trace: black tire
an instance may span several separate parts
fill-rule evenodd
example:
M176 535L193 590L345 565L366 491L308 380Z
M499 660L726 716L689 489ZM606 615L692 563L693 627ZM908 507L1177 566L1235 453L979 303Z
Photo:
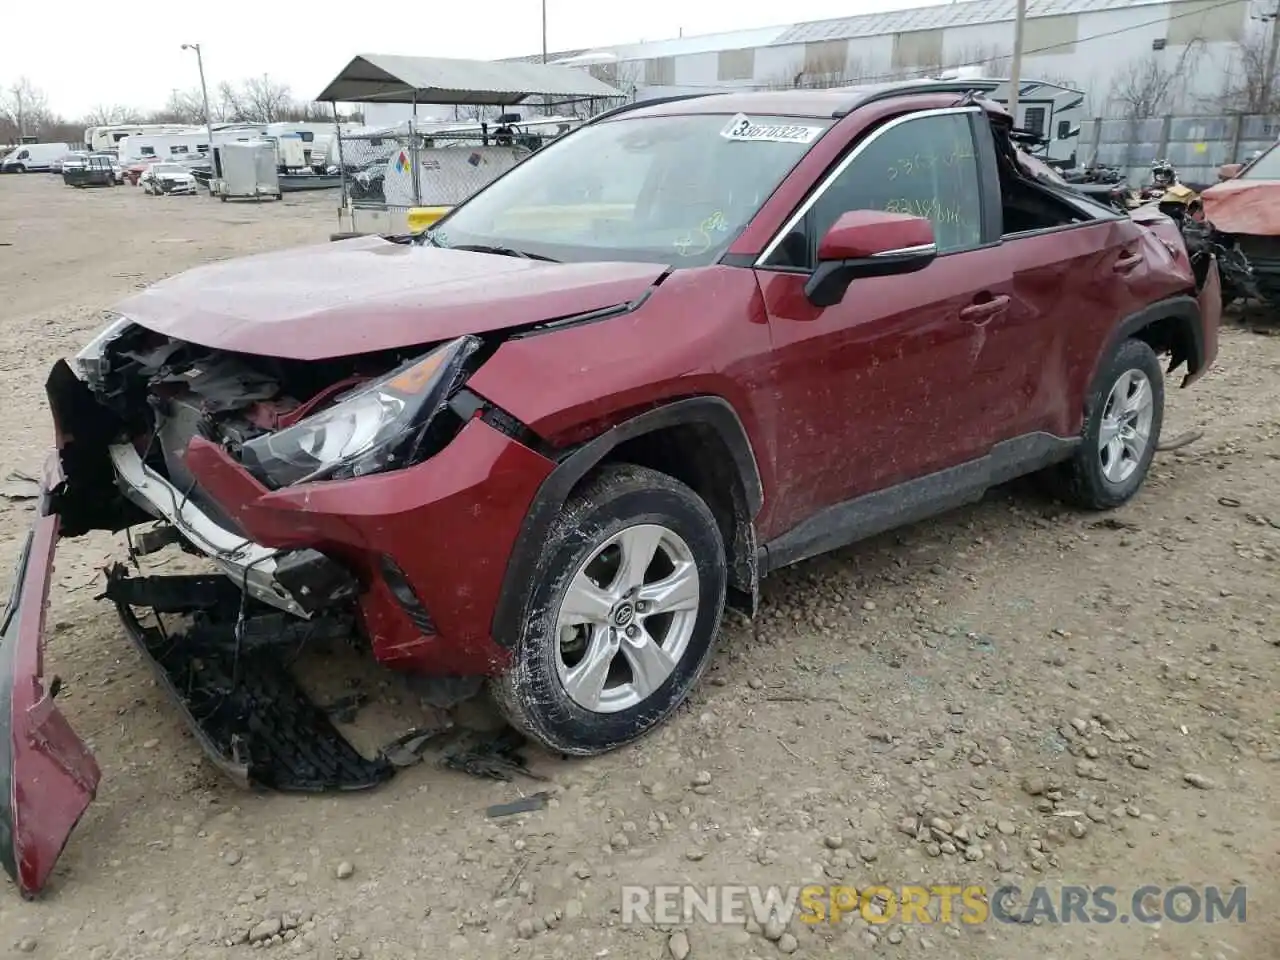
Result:
M1050 470L1047 476L1053 493L1069 505L1088 510L1108 510L1124 504L1136 494L1145 480L1159 441L1163 420L1165 393L1163 372L1158 356L1147 343L1136 339L1123 340L1098 371L1087 401L1082 441L1072 458ZM1121 481L1115 483L1106 477L1101 460L1099 439L1109 395L1122 376L1130 371L1139 371L1147 378L1152 394L1152 416L1147 443L1133 471Z
M515 645L511 667L488 684L494 700L511 725L556 753L583 756L601 754L636 740L659 725L683 702L705 671L711 658L725 603L727 573L723 538L709 507L694 491L666 474L635 465L610 465L599 471L566 504L547 538L533 575L534 586L522 620L525 625ZM699 602L686 652L659 688L635 706L609 713L589 711L570 698L558 674L559 644L555 623L562 599L577 571L610 537L640 523L660 524L678 535L689 548L698 577Z

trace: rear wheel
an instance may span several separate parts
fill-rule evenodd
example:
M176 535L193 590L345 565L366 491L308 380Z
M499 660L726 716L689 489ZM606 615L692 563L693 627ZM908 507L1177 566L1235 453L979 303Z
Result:
M557 753L596 755L636 740L662 722L688 696L709 663L727 592L725 554L721 533L707 504L685 485L664 474L642 467L615 464L604 469L567 503L543 546L521 634L516 640L511 667L490 685L496 702L511 724Z
M1088 402L1082 442L1073 457L1049 473L1055 493L1070 504L1087 509L1101 510L1118 507L1133 497L1144 482L1159 441L1164 411L1164 379L1159 359L1151 347L1140 339L1123 340L1099 371Z

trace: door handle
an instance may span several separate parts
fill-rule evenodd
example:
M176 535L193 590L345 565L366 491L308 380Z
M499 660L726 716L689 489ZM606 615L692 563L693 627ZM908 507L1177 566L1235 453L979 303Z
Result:
M1122 273L1129 272L1143 262L1144 256L1142 253L1124 254L1114 262L1113 269L1115 272Z
M960 310L960 316L962 320L979 325L984 324L997 315L1003 313L1007 308L1011 298L1007 295L999 295L988 300L975 303Z

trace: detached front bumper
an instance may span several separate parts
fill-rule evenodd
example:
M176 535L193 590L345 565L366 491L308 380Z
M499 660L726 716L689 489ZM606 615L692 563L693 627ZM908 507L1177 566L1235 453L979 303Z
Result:
M56 679L46 689L43 659L45 616L59 522L46 493L41 500L40 515L25 540L16 568L12 591L0 623L0 861L24 897L31 898L43 888L73 829L96 794L101 772L96 762L55 705ZM46 469L45 491L61 480L55 457Z
M1223 310L1222 303L1222 281L1216 258L1211 258L1205 281L1197 297L1199 309L1201 335L1199 367L1193 372L1189 372L1184 378L1182 386L1185 387L1198 380L1211 368L1216 360L1219 348L1220 324Z

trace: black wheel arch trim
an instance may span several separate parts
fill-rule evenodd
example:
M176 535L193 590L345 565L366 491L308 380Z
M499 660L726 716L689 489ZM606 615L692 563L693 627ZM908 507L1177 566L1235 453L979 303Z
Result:
M1177 321L1188 335L1188 351L1185 357L1174 353L1166 372L1170 372L1184 361L1187 367L1187 375L1182 382L1185 387L1188 378L1200 371L1205 362L1204 333L1199 302L1191 295L1177 295L1151 304L1123 319L1116 327L1107 343L1106 348L1097 358L1093 372L1095 377L1107 357L1125 340L1153 324L1171 319Z
M505 648L513 647L531 588L530 578L539 558L546 535L575 485L614 449L626 441L670 427L698 423L711 427L725 443L733 459L745 496L749 517L754 518L763 506L763 488L755 455L745 428L731 405L722 398L714 396L694 396L673 401L631 417L567 452L541 484L527 513L509 557L493 619L491 633L496 643Z

